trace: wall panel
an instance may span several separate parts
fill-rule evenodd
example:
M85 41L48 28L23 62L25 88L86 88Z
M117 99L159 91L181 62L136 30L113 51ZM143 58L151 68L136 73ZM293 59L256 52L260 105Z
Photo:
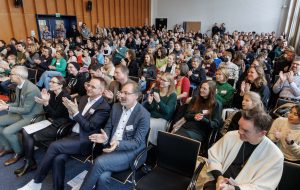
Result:
M10 38L14 37L18 40L28 37L33 29L37 35L36 14L45 14L43 15L59 13L62 15L76 16L78 22L85 22L90 29L95 33L95 27L98 23L102 27L116 27L137 26L141 26L148 22L149 24L149 2L152 0L92 0L93 7L91 12L86 11L86 4L89 0L23 0L23 7L15 7L12 0L0 0L0 26L2 26L0 33L0 38L8 42Z
M122 27L126 26L126 20L125 5L125 0L120 0L120 22L121 22L120 26Z
M116 21L115 25L117 26L120 26L121 21L120 16L120 0L114 0L115 6L115 23Z

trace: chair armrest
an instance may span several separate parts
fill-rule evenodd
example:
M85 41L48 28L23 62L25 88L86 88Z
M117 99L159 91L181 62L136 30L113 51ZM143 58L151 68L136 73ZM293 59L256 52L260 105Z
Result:
M143 156L154 146L150 145L144 149L136 158L134 161L132 166L131 167L133 173L132 174L132 179L133 187L135 188L137 184L135 178L136 180L136 172L139 167L139 166L143 165L140 162L141 158L143 158Z
M209 149L216 141L217 136L220 129L218 128L213 128L211 132L208 140L208 144L207 145Z
M144 149L136 158L133 163L132 167L131 167L134 171L138 169L139 164L140 160L140 159L154 146L150 145Z
M41 117L45 117L45 116L44 112L43 114L39 114L33 115L35 116L31 119L30 124L36 123L35 122L36 120Z
M56 139L59 139L69 134L71 130L75 123L76 122L71 121L69 122L68 122L62 125L58 128L57 133Z
M200 162L200 163L196 169L194 173L190 183L187 189L188 190L196 190L196 183L200 173L202 170L206 162L204 161Z

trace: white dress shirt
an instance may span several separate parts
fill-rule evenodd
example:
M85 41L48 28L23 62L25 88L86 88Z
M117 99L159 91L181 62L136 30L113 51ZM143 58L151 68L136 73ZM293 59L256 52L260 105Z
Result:
M112 138L112 142L114 140L121 141L123 136L124 130L134 108L135 108L136 104L134 106L127 110L124 106L123 109L122 107L123 111L119 121L117 128Z
M101 96L99 96L99 97L93 100L90 100L90 98L88 98L88 101L83 110L81 114L82 114L83 117L89 109L93 106L93 104L101 98ZM80 128L79 123L76 123L72 129L72 132L78 133L80 132ZM73 117L74 117L78 114L80 113L78 112L74 114Z

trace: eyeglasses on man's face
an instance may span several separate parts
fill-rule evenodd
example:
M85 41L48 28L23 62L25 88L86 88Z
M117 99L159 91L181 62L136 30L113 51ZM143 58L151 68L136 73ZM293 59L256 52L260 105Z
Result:
M119 90L119 94L122 95L128 96L136 93L134 92L120 91Z

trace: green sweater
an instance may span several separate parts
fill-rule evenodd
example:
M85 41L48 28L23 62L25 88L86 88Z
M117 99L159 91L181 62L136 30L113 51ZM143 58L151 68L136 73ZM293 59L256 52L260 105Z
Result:
M166 57L163 59L156 58L156 66L158 69L162 67L163 65L167 64L167 57Z
M61 72L63 77L66 77L66 71L67 63L65 59L63 58L61 58L59 63L57 65L57 59L55 58L53 58L51 65L56 67L56 71Z
M150 103L149 105L148 100L145 105L146 109L150 112L152 118L162 118L167 120L171 120L176 108L177 96L175 92L174 92L168 96L166 96L160 97L160 101L161 102L157 103L154 98L151 104Z
M233 98L235 90L230 84L226 82L227 83L221 83L217 82L216 85L216 89L217 99L222 103L223 107L229 107L231 105Z

